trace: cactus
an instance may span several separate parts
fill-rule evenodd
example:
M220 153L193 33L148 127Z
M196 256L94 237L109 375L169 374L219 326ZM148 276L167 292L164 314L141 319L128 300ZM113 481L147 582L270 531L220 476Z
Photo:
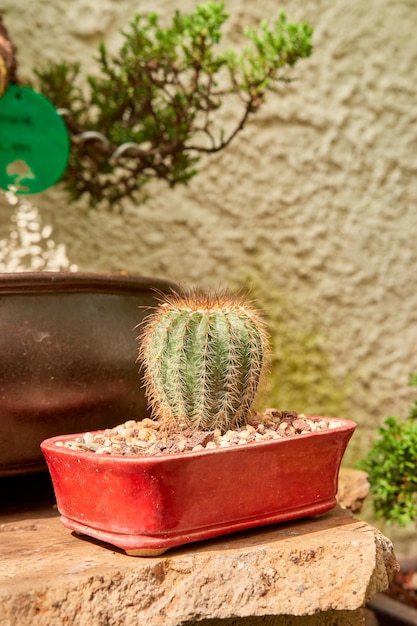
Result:
M194 292L188 295L173 294L166 296L156 309L143 322L139 355L144 372L144 386L153 417L161 422L168 430L213 430L217 428L224 432L242 425L246 421L264 372L268 350L268 342L265 324L259 312L241 297L222 294L205 295Z

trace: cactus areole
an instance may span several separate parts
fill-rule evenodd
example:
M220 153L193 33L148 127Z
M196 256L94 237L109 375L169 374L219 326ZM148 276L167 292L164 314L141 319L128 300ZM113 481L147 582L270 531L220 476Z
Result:
M139 356L144 372L145 391L154 417L168 429L187 430L212 430L217 428L224 432L245 423L257 392L264 372L268 347L266 327L261 315L251 304L240 297L219 294L211 295L201 295L195 293L188 295L171 294L143 322Z

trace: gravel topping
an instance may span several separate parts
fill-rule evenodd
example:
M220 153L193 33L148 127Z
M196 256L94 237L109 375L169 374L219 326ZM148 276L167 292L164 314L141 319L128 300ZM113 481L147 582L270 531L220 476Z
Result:
M271 408L263 412L253 413L247 423L237 430L230 430L224 433L217 429L212 431L184 431L180 433L171 433L161 428L160 423L147 418L141 421L130 420L111 429L95 433L88 432L72 440L64 441L57 441L55 445L79 451L84 451L108 455L140 455L145 456L171 454L181 452L191 452L248 444L254 442L283 438L331 429L339 426L337 421L325 418L309 418L304 415L293 412L280 411Z

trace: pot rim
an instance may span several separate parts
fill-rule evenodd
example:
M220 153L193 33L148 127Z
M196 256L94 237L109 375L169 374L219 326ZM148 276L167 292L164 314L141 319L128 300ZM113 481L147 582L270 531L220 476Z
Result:
M125 273L68 272L61 272L46 271L42 272L0 273L0 294L18 294L25 295L35 293L56 293L63 292L80 293L94 291L103 293L126 292L136 292L140 290L154 290L157 295L159 289L165 291L169 288L178 289L177 285L170 281L162 278L156 278L145 276L130 275Z
M206 449L195 451L180 452L157 455L132 455L110 454L97 454L91 451L75 450L61 446L56 446L55 443L59 441L64 442L72 440L83 435L84 433L67 434L60 436L55 436L44 440L40 445L42 452L46 451L60 455L67 455L71 457L77 457L104 465L111 464L116 461L124 464L131 465L153 462L154 463L163 463L168 460L179 459L192 459L215 454L229 453L233 451L242 451L250 449L254 449L268 445L283 445L287 442L297 441L301 439L307 441L318 436L331 436L336 433L343 432L351 436L356 428L356 423L348 419L325 416L305 416L309 419L321 420L326 419L341 423L336 427L325 430L294 435L283 438L258 441L240 445ZM104 430L90 431L94 434L105 432Z

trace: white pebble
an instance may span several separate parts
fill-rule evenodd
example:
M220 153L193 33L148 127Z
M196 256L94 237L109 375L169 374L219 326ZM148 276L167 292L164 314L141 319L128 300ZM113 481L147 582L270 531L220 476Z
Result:
M86 432L84 435L84 439L85 443L89 443L87 444L93 443L94 439L94 437L92 433L90 432Z

